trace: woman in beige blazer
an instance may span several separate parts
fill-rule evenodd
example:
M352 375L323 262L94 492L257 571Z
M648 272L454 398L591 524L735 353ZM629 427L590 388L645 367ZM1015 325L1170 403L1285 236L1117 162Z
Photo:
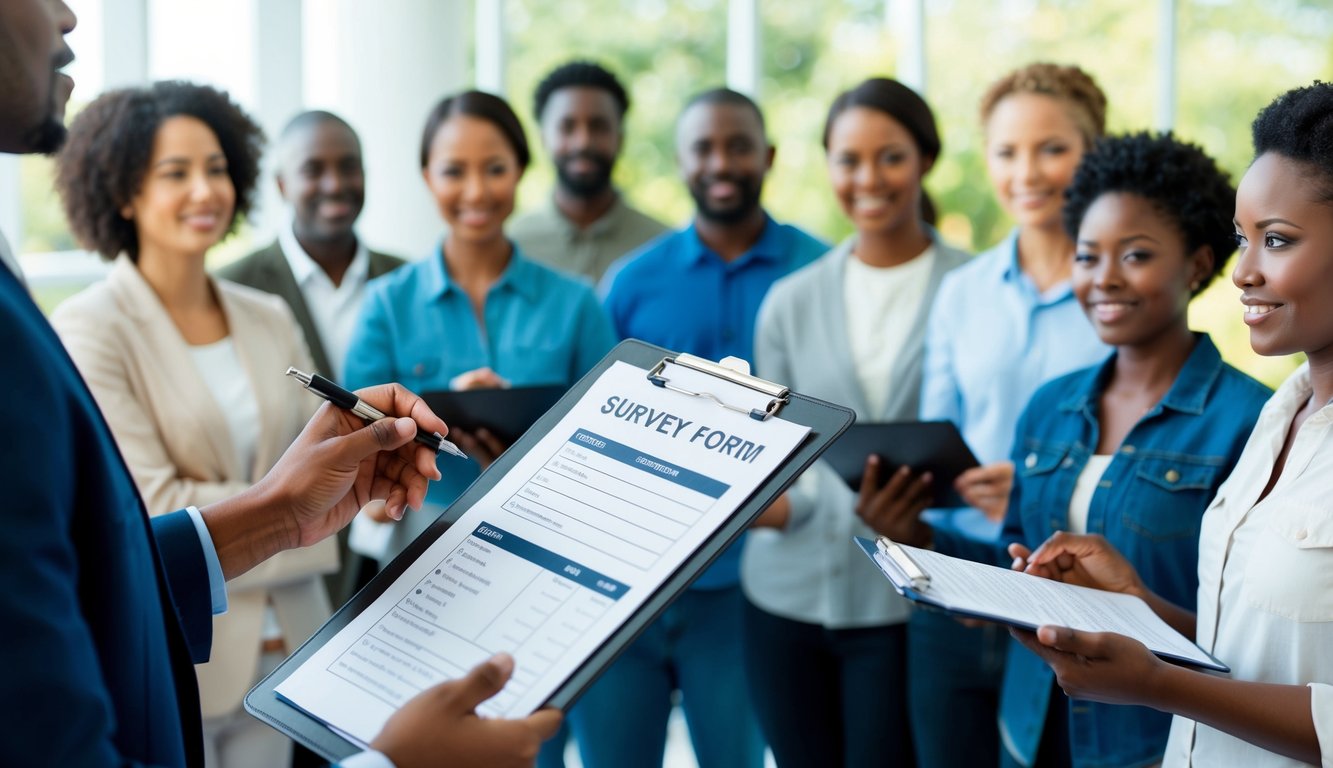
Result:
M304 425L319 402L282 375L289 364L308 369L311 359L291 312L279 298L207 276L204 266L206 252L234 228L237 212L246 210L255 186L262 133L221 91L182 83L111 92L94 101L75 121L59 161L59 186L73 230L88 247L115 261L108 278L60 305L51 320L102 408L151 515L191 505L201 506L236 494L264 475ZM331 612L320 576L337 568L333 538L313 547L283 553L228 584L228 611L215 617L212 659L197 667L205 727L207 763L211 766L286 765L291 742L242 712L242 697L260 675L311 635Z

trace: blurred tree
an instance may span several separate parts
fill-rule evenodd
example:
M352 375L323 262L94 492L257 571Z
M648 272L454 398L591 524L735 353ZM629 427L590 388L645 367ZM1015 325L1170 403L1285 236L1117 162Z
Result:
M978 251L999 240L1010 225L994 201L986 175L977 103L989 83L1012 68L1038 59L1074 63L1092 72L1109 96L1112 131L1155 127L1157 3L1125 3L1114 0L931 0L926 6L928 97L941 128L945 151L927 180L946 239ZM532 0L494 0L505 4L508 45L507 96L524 119L534 148L541 145L531 103L534 87L550 69L572 58L596 59L619 74L633 99L617 182L635 204L675 225L687 221L693 206L677 175L673 140L675 119L683 102L693 93L725 83L727 0L567 0L561 4ZM886 23L888 0L829 0L819 3L760 2L762 79L759 99L778 153L765 193L765 205L780 219L791 221L833 241L850 231L829 190L820 140L826 108L836 93L872 75L893 75L898 48L895 32ZM1177 134L1205 146L1238 180L1250 158L1249 123L1256 111L1281 91L1317 79L1333 79L1333 9L1327 0L1177 0ZM1236 289L1225 279L1194 302L1195 326L1214 334L1228 360L1271 383L1279 381L1296 361L1254 357L1235 303ZM23 253L74 247L50 184L49 159L23 159ZM554 179L549 160L539 148L518 204L530 208L547 196ZM221 262L246 246L247 232L218 249Z
M933 0L926 4L928 93L943 135L944 152L927 180L945 238L978 251L999 240L1011 225L995 203L986 175L977 104L986 87L1005 72L1037 59L1074 63L1088 70L1107 92L1112 132L1156 126L1157 5L1109 0ZM528 121L534 143L540 143L530 105L533 87L549 69L570 58L594 58L619 73L634 100L617 181L637 204L675 224L688 219L692 206L676 174L672 136L676 113L689 94L724 82L727 0L573 0L557 5L530 0L507 0L510 41L509 96ZM850 231L829 190L820 140L827 105L837 93L872 75L893 75L898 43L886 22L885 0L836 0L820 3L781 3L760 3L762 75L760 99L778 153L764 198L773 214L835 241ZM1319 78L1333 79L1333 10L1325 0L1178 0L1177 134L1203 145L1238 180L1249 159L1249 120L1280 91ZM1193 303L1194 325L1215 335L1226 359L1270 383L1279 382L1298 361L1254 356L1235 299L1238 291L1224 278ZM553 175L544 159L530 172L520 204L532 206L548 195Z

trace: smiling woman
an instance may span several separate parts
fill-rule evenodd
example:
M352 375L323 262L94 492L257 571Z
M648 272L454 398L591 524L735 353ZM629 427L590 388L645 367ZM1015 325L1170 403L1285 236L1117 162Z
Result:
M530 158L522 127L509 105L499 97L474 90L443 98L430 112L420 140L421 176L448 229L439 247L428 257L371 282L348 352L345 380L353 388L383 381L400 381L417 392L511 386L569 385L593 366L614 344L613 330L590 288L570 277L528 260L505 235L504 225L514 208L516 189ZM433 483L427 498L435 514L447 507L506 446L483 429L470 433L456 428L450 434L471 458L466 469L451 465L442 482ZM361 516L353 522L353 540L387 541L382 551L365 551L387 563L438 516L424 509L398 523Z
M1019 465L999 542L1009 550L995 553L1000 562L1022 557L1058 530L1102 535L1133 562L1150 588L1177 605L1194 606L1197 587L1198 536L1204 511L1237 460L1270 390L1224 363L1208 335L1189 332L1187 305L1219 271L1235 244L1228 226L1236 195L1225 174L1200 149L1165 135L1136 134L1103 139L1085 156L1065 194L1064 225L1076 244L1072 279L1074 294L1101 340L1116 350L1105 363L1055 379L1034 394L1017 426L1013 459ZM1040 659L1013 642L1009 650L1001 697L1000 721L1006 750L1016 765L1142 765L1160 760L1167 741L1170 716L1149 709L1073 703L1055 687L1052 672Z
M1118 635L1048 627L1020 635L1025 645L1053 668L1060 686L1072 696L1116 704L1134 704L1176 714L1163 765L1327 766L1333 758L1333 517L1328 499L1333 468L1333 213L1333 84L1317 83L1282 95L1258 115L1253 128L1256 159L1238 189L1234 221L1241 253L1232 279L1242 290L1254 348L1268 355L1304 351L1310 362L1291 376L1268 401L1233 473L1207 508L1198 542L1198 614L1156 590L1142 563L1133 563L1102 537L1055 534L1022 563L1031 572L1075 583L1139 595L1163 618L1233 669L1226 679L1163 663L1137 642Z
M936 518L936 527L965 531L968 538L993 540L1006 510L1013 473L1010 458L1016 422L1032 394L1048 380L1100 361L1108 351L1082 316L1069 283L1074 247L1059 218L1065 191L1083 155L1104 130L1106 98L1091 77L1078 67L1036 62L1002 76L987 89L980 106L989 178L996 197L1017 225L1007 238L945 277L929 321L920 416L926 420L953 420L983 466L962 474L954 486L972 508ZM994 765L1000 756L996 712L1007 638L994 627L967 628L946 617L918 611L911 620L910 664L913 727L921 766ZM978 734L973 740L951 738L956 730Z
M874 77L839 95L830 106L824 132L828 172L840 207L856 228L854 235L816 261L776 282L761 305L756 324L755 362L760 375L811 395L853 406L859 419L877 422L914 420L918 409L926 319L946 272L966 262L967 254L947 245L926 220L922 182L942 149L931 107L915 91L894 80ZM907 692L907 604L900 596L857 578L856 552L845 544L853 536L874 536L856 495L821 461L777 505L788 510L779 528L752 532L742 560L742 583L747 599L745 626L747 679L760 723L779 766L906 764L914 763ZM892 484L882 494L869 471L860 498L881 505L925 506L924 479L913 478L911 494L895 494Z
M207 276L205 254L228 234L253 199L263 134L224 92L188 83L169 82L103 94L75 118L58 161L58 185L72 228L86 247L115 262L108 278L58 306L51 320L101 407L150 514L163 514L189 504L202 506L245 490L276 463L315 408L311 399L270 373L311 364L293 316L280 298ZM215 648L210 662L197 668L209 766L275 765L286 762L291 742L241 711L241 697L266 669L315 631L331 611L319 575L337 567L336 543L330 538L311 548L284 552L228 586L228 611L214 620Z

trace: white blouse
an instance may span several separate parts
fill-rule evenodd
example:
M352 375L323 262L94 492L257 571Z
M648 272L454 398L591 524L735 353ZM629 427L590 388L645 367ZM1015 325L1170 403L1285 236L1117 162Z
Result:
M259 478L254 477L256 456L259 438L259 409L251 383L239 357L232 338L228 336L217 342L190 347L191 356L202 377L224 414L244 477L234 479L252 482Z
M1267 403L1234 470L1203 517L1200 544L1197 643L1232 668L1234 679L1311 687L1312 714L1318 735L1323 768L1333 768L1333 403L1326 405L1302 424L1277 484L1265 499L1257 501L1271 474L1295 415L1312 394L1307 364L1290 376ZM1262 768L1303 765L1213 728L1177 716L1174 721L1163 767L1235 765Z
M935 246L931 246L908 262L892 267L874 267L864 263L852 253L848 255L844 278L846 323L855 372L872 414L882 415L890 395L889 383L901 353L907 345L928 286L935 259Z
M1094 454L1089 456L1088 461L1076 480L1075 486L1071 496L1068 513L1068 532L1076 534L1086 534L1091 501L1102 477L1114 458L1114 454Z

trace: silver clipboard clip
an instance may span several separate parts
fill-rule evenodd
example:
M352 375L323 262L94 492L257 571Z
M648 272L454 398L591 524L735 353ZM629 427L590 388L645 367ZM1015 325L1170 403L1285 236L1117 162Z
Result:
M774 415L790 401L790 390L786 387L693 355L681 354L674 357L664 357L647 375L648 380L656 386L694 397L701 397L711 400L721 407L746 415L758 421L764 421ZM739 407L725 402L713 393L692 391L672 384L663 373L668 363L674 364L693 369L757 391L769 396L770 400L764 410Z
M924 591L930 587L931 576L923 569L919 565L903 547L885 536L881 536L876 539L877 550L887 558L907 579L910 583L912 588L917 591Z

